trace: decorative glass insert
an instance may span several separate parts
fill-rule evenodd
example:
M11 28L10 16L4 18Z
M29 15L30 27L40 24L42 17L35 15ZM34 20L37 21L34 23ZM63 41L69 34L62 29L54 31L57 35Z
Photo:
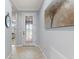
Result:
M33 23L33 16L26 16L25 23L26 36L26 42L31 42L32 40L32 35Z

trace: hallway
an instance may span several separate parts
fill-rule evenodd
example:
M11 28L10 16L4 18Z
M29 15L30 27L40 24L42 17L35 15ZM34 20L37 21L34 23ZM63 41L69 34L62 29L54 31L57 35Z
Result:
M6 19L5 26L5 58L8 59L74 59L74 5L73 7L74 3L74 0L5 0L5 21Z
M22 46L13 48L14 50L12 56L11 55L10 59L45 59L45 58L43 54L39 47L38 47L34 45L24 45L26 46Z

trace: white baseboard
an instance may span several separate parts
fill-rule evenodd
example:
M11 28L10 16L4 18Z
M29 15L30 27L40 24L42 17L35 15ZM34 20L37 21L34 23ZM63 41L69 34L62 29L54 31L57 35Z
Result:
M69 59L63 55L63 54L58 51L53 47L49 47L45 48L44 46L44 48L40 46L42 51L43 51L47 58L45 59L49 58L47 59ZM51 55L48 55L49 54Z
M47 57L43 51L43 50L39 45L35 44L35 46L37 46L41 51L45 58L46 59L47 59Z
M50 47L50 48L52 51L51 52L55 54L55 55L59 57L59 59L69 59L66 57L61 53L54 48Z

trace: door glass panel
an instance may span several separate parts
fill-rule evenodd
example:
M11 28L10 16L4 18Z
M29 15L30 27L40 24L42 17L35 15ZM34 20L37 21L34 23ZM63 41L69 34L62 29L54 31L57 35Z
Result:
M32 40L32 35L33 23L33 17L31 16L26 16L25 25L26 23L25 27L26 25L25 29L26 27L25 31L26 29L26 42L31 42Z

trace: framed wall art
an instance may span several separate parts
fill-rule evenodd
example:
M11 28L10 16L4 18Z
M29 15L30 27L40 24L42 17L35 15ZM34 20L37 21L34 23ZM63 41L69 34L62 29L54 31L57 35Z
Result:
M70 1L61 1L59 2L55 2L55 3L50 5L45 11L45 16L44 14L45 18L45 28L48 29L54 28L65 27L74 26L74 3Z

